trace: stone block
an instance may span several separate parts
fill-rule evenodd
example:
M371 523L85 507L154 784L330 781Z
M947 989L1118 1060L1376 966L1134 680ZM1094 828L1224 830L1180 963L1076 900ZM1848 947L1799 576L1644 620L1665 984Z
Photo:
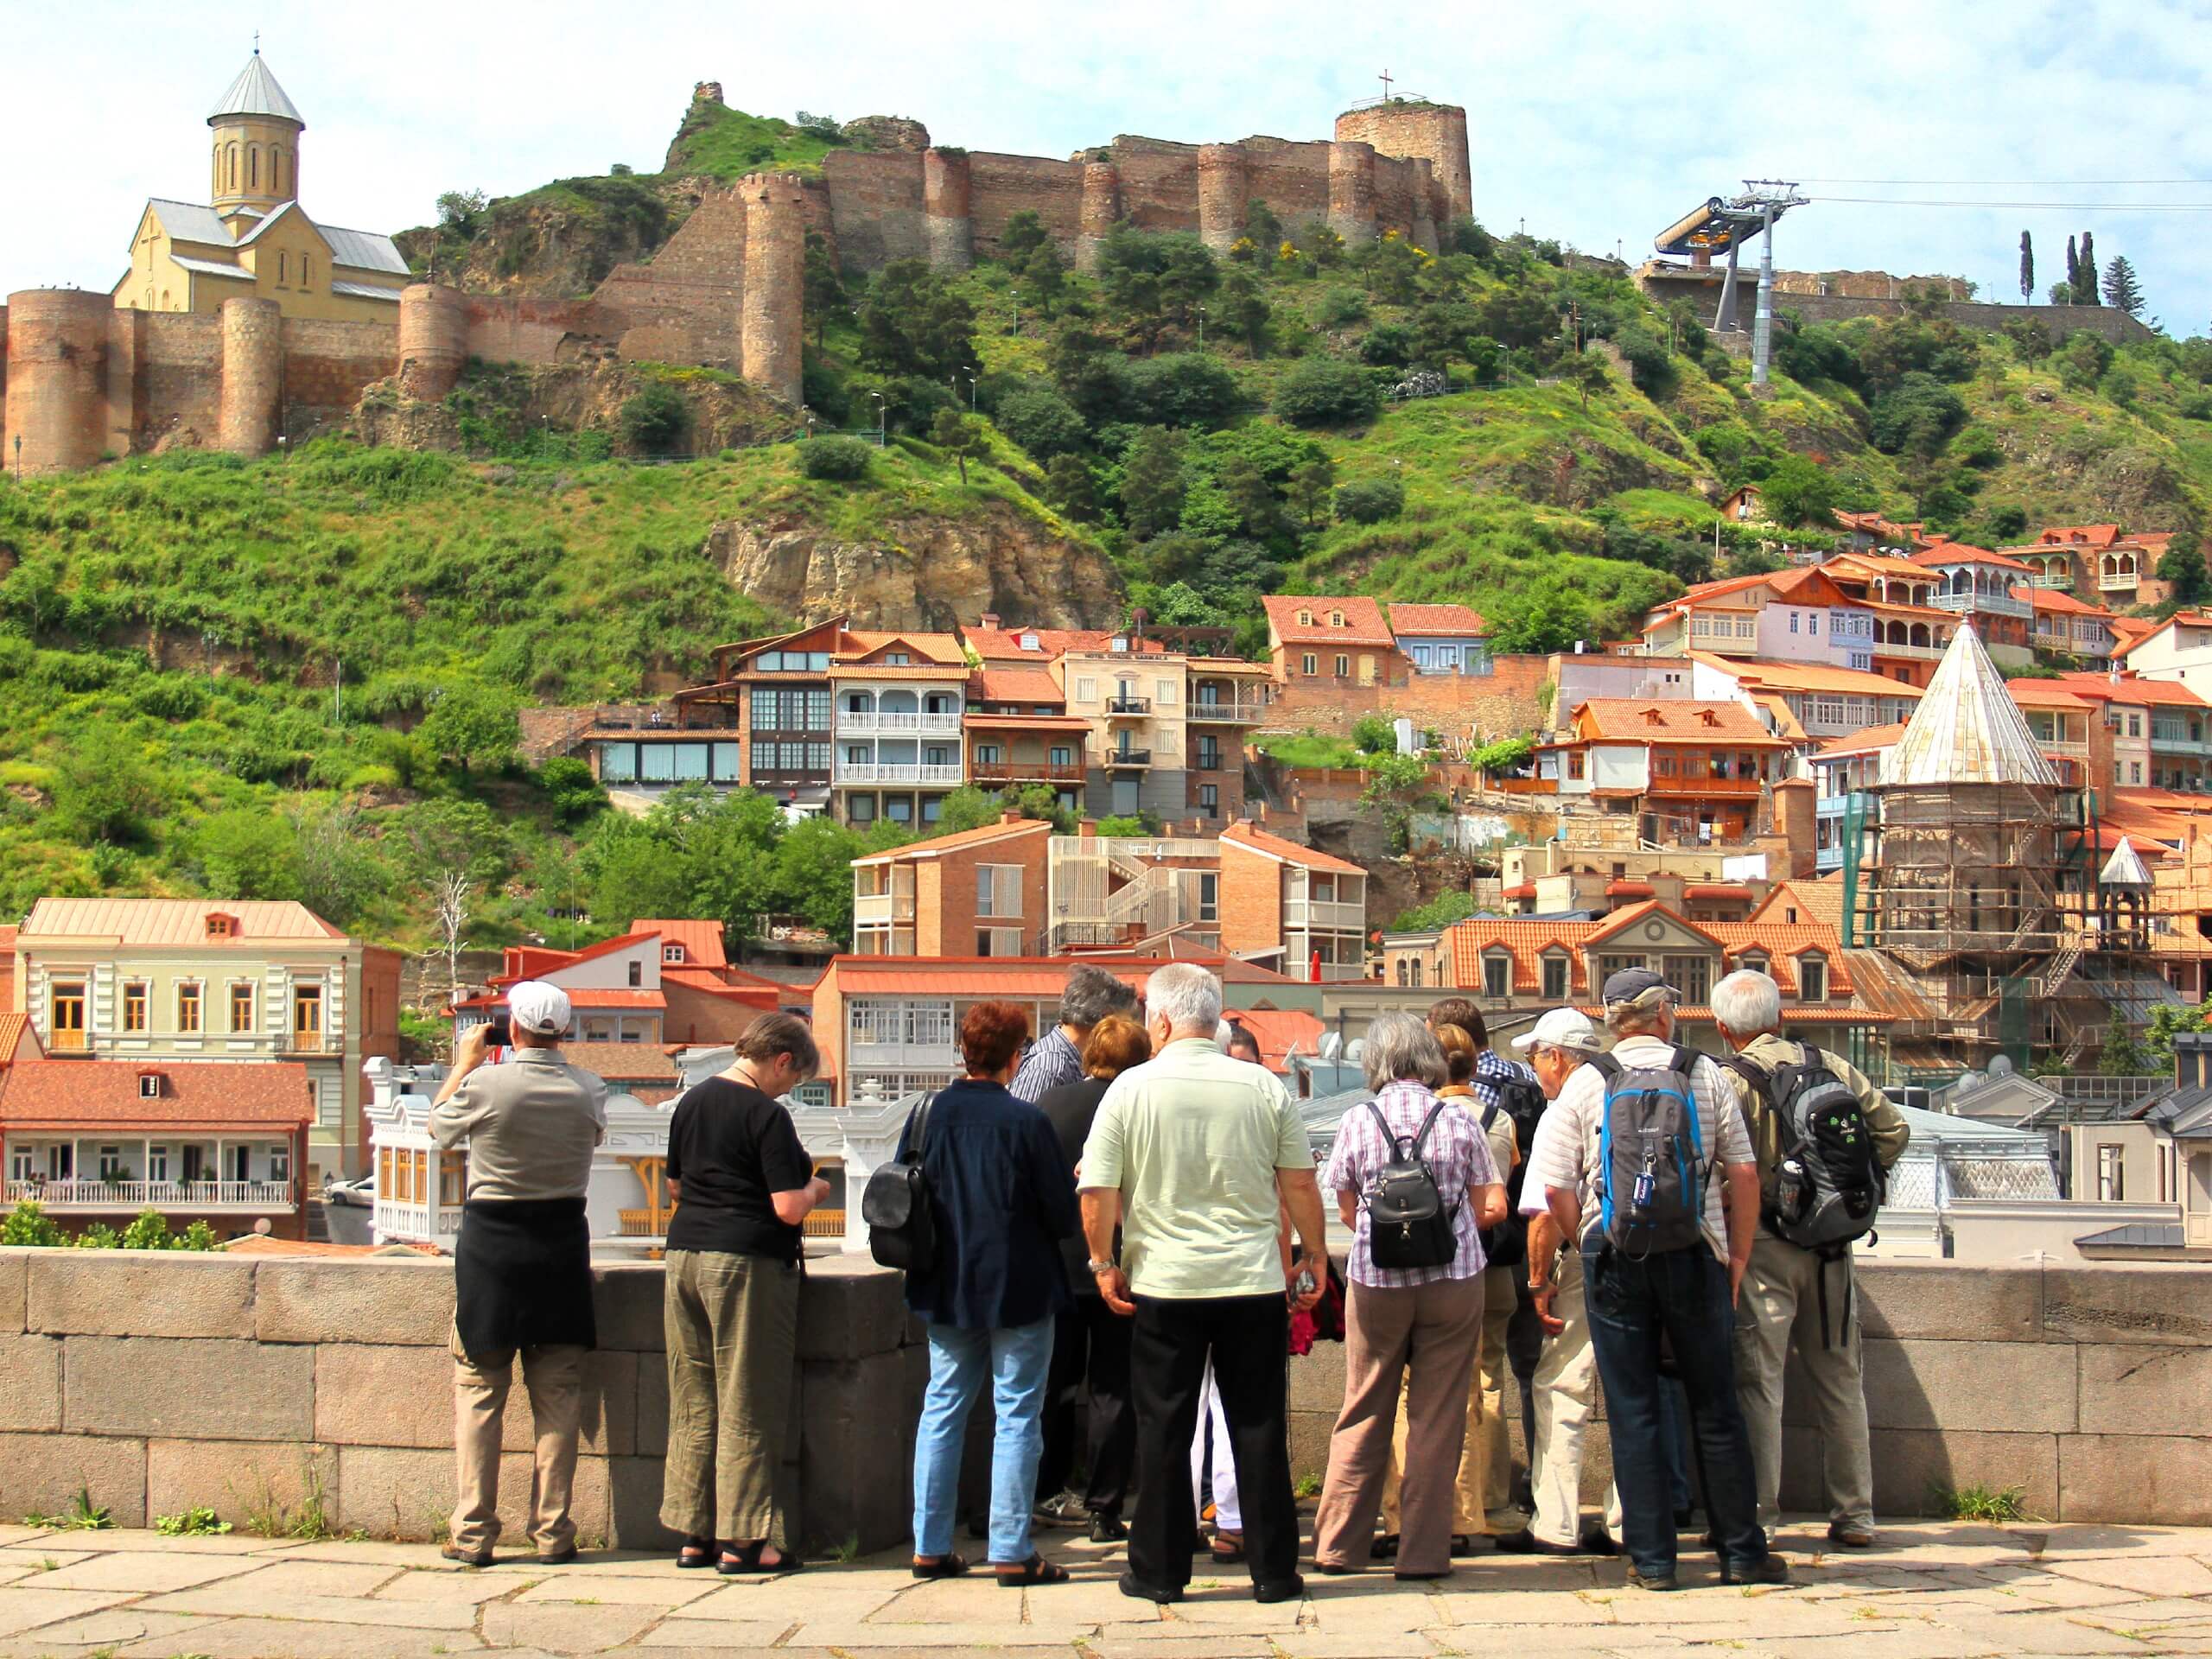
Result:
M2044 1331L2047 1340L2088 1343L2147 1344L2172 1346L2212 1345L2212 1305L2204 1298L2202 1269L2194 1265L2100 1263L2089 1268L2049 1268L2044 1270Z
M266 1342L385 1344L444 1347L449 1338L454 1300L453 1274L450 1262L397 1259L290 1261L271 1259L259 1262L255 1282L255 1334Z
M454 1443L453 1360L444 1348L349 1345L329 1342L315 1348L315 1436L327 1443L450 1449ZM584 1448L588 1453L627 1453L634 1449L638 1355L622 1351L594 1351L585 1358ZM521 1363L514 1364L502 1443L507 1451L527 1451L532 1444L531 1420Z
M226 1340L72 1336L63 1342L64 1425L71 1433L109 1433L229 1440L310 1440L314 1434L314 1349Z
M664 1462L659 1457L618 1457L608 1459L609 1497L613 1546L623 1549L661 1550L674 1548L683 1541L677 1533L662 1525L659 1516L664 1488Z
M598 1344L600 1350L662 1353L665 1351L663 1306L664 1279L659 1263L626 1263L594 1268L594 1293Z
M2206 1402L2212 1402L2212 1346L2156 1347L2133 1344L2079 1346L2080 1432L2086 1434L2169 1433L2178 1436L2203 1434Z
M903 1294L904 1277L899 1271L880 1267L864 1253L848 1254L809 1261L798 1322L798 1351L802 1361L855 1359L891 1350L901 1344L907 1313Z
M243 1531L255 1515L280 1512L293 1518L317 1504L334 1519L337 1510L337 1452L323 1445L260 1444L186 1440L152 1440L147 1444L146 1507L150 1516L178 1514L203 1504Z
M61 1426L61 1339L35 1334L0 1334L0 1430L59 1430Z
M1859 1262L1855 1264L1856 1304L1865 1336L1879 1338L2033 1342L2043 1340L2043 1274L2036 1268L1962 1267L1950 1262ZM1832 1285L1832 1305L1840 1286Z
M0 1512L13 1520L33 1513L56 1514L68 1510L81 1489L87 1490L94 1504L107 1507L117 1527L146 1527L146 1443L141 1439L10 1433L0 1434Z
M29 1260L37 1252L27 1248L0 1248L0 1334L22 1332L26 1327L27 1291Z
M1308 1475L1319 1479L1325 1475L1335 1416L1312 1411L1295 1410L1287 1414L1290 1466L1294 1480Z
M2161 1435L2082 1434L2061 1437L2058 1445L2060 1502L2056 1518L2067 1522L2111 1522L2202 1527L2212 1526L2212 1438Z
M635 1425L633 1437L637 1449L644 1455L658 1455L664 1452L669 1433L669 1384L665 1356L661 1354L639 1354L637 1359Z
M1332 1418L1342 1409L1344 1394L1344 1344L1333 1342L1316 1344L1309 1353L1289 1362L1288 1409L1325 1412Z
M1921 1516L1934 1514L1936 1494L1979 1486L1995 1491L2019 1487L2025 1511L2035 1517L2055 1518L2060 1505L2059 1437L2048 1434L1890 1429L1869 1431L1877 1518ZM1808 1446L1806 1465L1810 1478L1786 1469L1784 1507L1825 1514L1827 1499L1820 1472L1818 1433L1803 1430Z
M802 1541L842 1544L856 1536L861 1553L884 1548L909 1535L912 1522L911 1486L914 1437L919 1397L910 1387L911 1368L903 1351L891 1351L849 1361L809 1364L803 1370L799 1529ZM988 1407L979 1404L977 1416L988 1415Z
M339 1448L338 1522L341 1530L361 1529L380 1538L418 1540L439 1536L449 1521L454 1500L454 1460L452 1452L410 1448L342 1446ZM580 1547L601 1548L611 1535L608 1459L587 1455L578 1459L572 1504ZM518 1547L526 1540L533 1484L532 1463L528 1454L507 1453L501 1457L499 1509L503 1541Z
M1864 1343L1863 1372L1871 1425L1877 1427L1980 1430L2015 1433L2068 1433L2076 1421L2076 1381L2074 1350L2062 1344L1937 1340L1897 1341L1870 1338Z
M253 1260L207 1254L41 1250L33 1252L28 1268L26 1330L64 1335L175 1338L244 1338L254 1335Z

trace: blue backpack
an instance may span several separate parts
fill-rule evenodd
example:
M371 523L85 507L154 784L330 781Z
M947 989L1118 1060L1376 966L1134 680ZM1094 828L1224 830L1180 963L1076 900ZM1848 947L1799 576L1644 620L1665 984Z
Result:
M1592 1058L1606 1087L1599 1158L1599 1213L1595 1229L1586 1228L1586 1249L1593 1233L1626 1256L1638 1258L1699 1244L1703 1235L1705 1182L1711 1167L1705 1162L1691 1071L1698 1056L1688 1047L1676 1046L1663 1066L1625 1067L1613 1053Z

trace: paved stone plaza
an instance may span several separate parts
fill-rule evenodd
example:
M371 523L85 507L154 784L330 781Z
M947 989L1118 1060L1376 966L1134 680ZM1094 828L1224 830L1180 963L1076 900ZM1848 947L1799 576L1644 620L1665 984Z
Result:
M540 1569L527 1554L482 1573L448 1567L431 1546L359 1541L294 1543L245 1536L168 1539L138 1531L69 1532L0 1528L0 1655L385 1659L475 1652L734 1656L995 1652L1123 1659L1377 1659L1456 1652L1493 1658L1672 1652L1847 1659L1971 1659L1982 1655L2212 1654L2212 1530L2072 1525L2009 1527L1914 1523L1887 1530L1881 1550L1846 1557L1816 1553L1818 1529L1794 1527L1783 1540L1802 1584L1785 1592L1720 1587L1707 1555L1685 1558L1686 1592L1663 1596L1624 1588L1619 1564L1479 1556L1441 1584L1399 1586L1386 1575L1311 1579L1304 1603L1256 1606L1243 1580L1200 1578L1186 1602L1157 1611L1118 1593L1119 1552L1048 1537L1046 1549L1076 1568L1075 1583L1015 1593L983 1577L926 1586L912 1580L900 1554L815 1567L789 1580L727 1581L630 1551L591 1555L567 1569Z

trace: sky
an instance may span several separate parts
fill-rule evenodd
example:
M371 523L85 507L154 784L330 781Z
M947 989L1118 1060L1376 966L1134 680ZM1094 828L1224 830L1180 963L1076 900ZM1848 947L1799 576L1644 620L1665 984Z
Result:
M11 95L0 104L14 229L0 241L0 294L33 286L112 287L146 196L205 199L207 115L260 38L268 63L304 116L302 204L325 223L391 232L429 221L439 192L474 187L496 196L621 162L656 171L696 80L721 80L731 105L760 113L905 114L963 148L1060 156L1123 132L1195 142L1247 137L1327 137L1336 112L1382 85L1467 108L1476 214L1487 225L1641 259L1662 226L1749 177L1800 180L1812 197L1777 232L1778 265L1965 276L1989 298L2017 299L2019 232L2034 233L2037 296L2063 276L2067 235L2093 231L2101 264L2126 253L2171 334L2212 330L2212 264L2200 256L2212 206L2212 129L2199 118L2212 60L2212 6L2119 0L2047 6L2003 0L1785 0L1724 12L1647 4L1357 3L1027 0L773 6L467 0L454 8L79 2L14 9L6 29ZM1868 205L1848 196L2058 207Z

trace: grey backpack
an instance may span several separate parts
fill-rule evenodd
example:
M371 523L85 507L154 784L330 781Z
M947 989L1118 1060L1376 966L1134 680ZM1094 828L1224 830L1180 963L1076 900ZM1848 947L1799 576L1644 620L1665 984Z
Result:
M1631 1259L1683 1249L1702 1242L1705 1179L1708 1175L1690 1071L1697 1058L1694 1051L1677 1046L1663 1065L1625 1067L1615 1054L1595 1056L1590 1062L1604 1078L1606 1090L1600 1136L1599 1179L1599 1214L1595 1229L1585 1229Z
M1822 1051L1807 1046L1802 1062L1777 1067L1772 1071L1738 1053L1723 1062L1746 1081L1779 1122L1780 1156L1773 1170L1762 1170L1762 1207L1769 1230L1795 1245L1827 1255L1840 1254L1853 1241L1872 1232L1886 1191L1886 1176L1876 1154L1872 1133L1857 1095L1837 1076Z

